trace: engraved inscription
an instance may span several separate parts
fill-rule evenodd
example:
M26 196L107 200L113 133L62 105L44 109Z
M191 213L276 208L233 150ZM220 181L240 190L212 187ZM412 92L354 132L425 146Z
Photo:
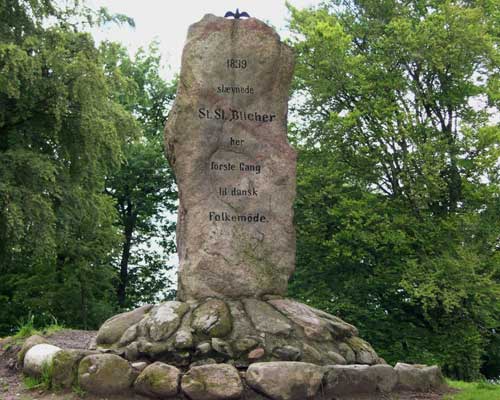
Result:
M276 114L262 113L255 111L249 112L230 108L227 112L223 109L218 108L213 110L205 108L198 108L198 116L200 119L219 120L224 120L229 122L238 121L250 121L262 123L270 123L276 121Z
M219 87L218 85L216 92L219 94L242 94L253 95L254 93L254 88L247 85L246 87L244 86L227 86L223 84L222 83Z
M227 68L232 69L246 69L246 68L248 64L246 59L236 59L232 58L226 60L226 64Z
M230 188L226 187L219 187L219 195L222 196L237 196L250 197L254 197L258 196L258 191L254 188L245 189L241 189L234 187Z
M236 222L259 223L267 223L268 221L267 217L258 212L256 213L241 214L239 215L235 214L231 214L223 211L221 212L209 211L209 220L219 222Z
M257 174L261 174L261 164L250 164L243 162L237 163L225 162L221 163L213 161L211 161L210 166L210 170L219 171L230 171L251 172Z
M252 110L243 110L229 107L225 108L216 108L202 107L197 110L198 118L204 120L218 120L230 122L240 121L260 123L274 123L277 119L276 114ZM222 174L242 174L233 176L237 181L241 177L252 175L260 175L263 167L260 163L245 162L231 159L209 160L209 170L213 172L217 180L222 180ZM238 202L240 198L244 203L237 204L243 204L259 197L259 190L254 187L254 183L242 183L233 182L227 186L222 183L217 188L217 194L220 198L233 199ZM253 223L264 223L269 222L268 217L258 212L235 214L224 211L209 211L208 215L209 221L218 222ZM240 95L245 96L254 94L254 88L250 85L231 82L231 84L220 83L215 89L216 94L233 96ZM238 132L225 139L225 143L232 147L237 147L238 151L233 154L237 158L242 154L253 158L251 154L247 154L253 147L247 148L247 140L242 132ZM228 69L241 70L246 69L249 65L248 60L243 58L232 58L224 60Z

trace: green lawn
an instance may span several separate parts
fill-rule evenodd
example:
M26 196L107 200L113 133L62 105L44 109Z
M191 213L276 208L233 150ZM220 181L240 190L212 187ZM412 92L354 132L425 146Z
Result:
M461 392L456 394L445 396L443 400L500 400L500 385L496 385L483 382L468 382L448 380L448 384L452 387L461 390Z

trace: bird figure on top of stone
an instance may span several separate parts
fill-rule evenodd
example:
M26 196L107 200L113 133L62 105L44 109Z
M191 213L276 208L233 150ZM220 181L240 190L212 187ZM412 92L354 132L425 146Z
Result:
M235 19L239 19L243 17L246 18L250 18L250 15L246 12L242 12L240 13L238 8L237 8L235 13L234 13L230 11L226 12L227 13L223 16L226 18L232 17Z

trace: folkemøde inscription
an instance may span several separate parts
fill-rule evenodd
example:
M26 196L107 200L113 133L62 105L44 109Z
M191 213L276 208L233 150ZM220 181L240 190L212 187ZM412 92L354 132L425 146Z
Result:
M235 222L258 223L267 223L268 219L263 215L259 213L252 213L241 215L237 215L226 212L219 212L209 211L209 220L219 222Z
M180 267L179 274L179 299L215 297L237 298L241 296L257 297L263 294L283 294L286 290L286 282L294 268L295 252L295 240L293 224L293 201L295 194L295 153L288 143L286 133L288 91L293 69L293 56L289 47L282 43L272 29L256 19L240 20L228 20L208 15L200 22L191 26L187 43L184 49L178 93L166 127L166 142L167 154L176 174L180 196L177 236Z

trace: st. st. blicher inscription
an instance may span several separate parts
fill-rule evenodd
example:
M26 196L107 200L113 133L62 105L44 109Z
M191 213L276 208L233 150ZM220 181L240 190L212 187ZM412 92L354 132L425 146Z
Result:
M295 264L295 234L293 224L293 202L295 194L295 153L287 141L286 132L288 91L293 69L293 54L272 29L257 19L231 20L209 15L190 27L183 54L179 88L174 106L169 116L165 132L167 156L176 174L180 200L177 231L178 251L180 263L178 297L183 300L211 297L237 298L244 297L260 297L267 294L283 295Z

